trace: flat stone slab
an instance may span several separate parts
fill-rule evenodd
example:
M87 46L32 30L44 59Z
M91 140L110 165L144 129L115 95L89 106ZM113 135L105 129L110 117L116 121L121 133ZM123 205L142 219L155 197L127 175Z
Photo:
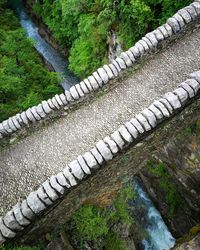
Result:
M53 201L57 200L59 197L55 190L50 186L49 180L46 180L42 185L45 191L49 198L50 199Z
M108 161L112 159L113 157L112 153L106 144L102 140L100 141L96 144L96 148L97 148L99 152L106 161Z
M94 169L98 168L99 166L95 158L92 154L91 152L85 152L87 153L83 154L83 157L85 161L89 168Z
M63 173L66 179L67 179L71 186L76 186L77 184L77 182L75 178L71 173L69 167L68 166L64 168Z
M0 218L0 229L1 235L5 238L9 238L7 239L15 237L16 233L13 231L12 231L4 225L2 218Z
M43 211L46 207L43 202L42 203L37 194L37 192L31 192L28 196L26 200L27 200L27 203L30 209L36 214L38 214Z
M19 203L17 203L13 208L12 210L18 223L22 226L26 226L30 224L32 222L23 216L25 215L22 214L21 208Z
M80 180L83 179L84 175L84 174L83 170L82 170L80 165L78 161L76 160L72 161L70 164L69 162L69 166L73 175L78 179Z
M24 227L20 225L16 219L15 220L15 216L13 212L14 211L9 211L4 217L4 224L9 228L11 228L9 229L16 231L14 230L20 231L18 230L23 230Z

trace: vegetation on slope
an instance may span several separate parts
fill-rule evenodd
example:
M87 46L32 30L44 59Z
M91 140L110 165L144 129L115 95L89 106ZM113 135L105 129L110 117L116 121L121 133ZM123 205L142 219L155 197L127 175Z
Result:
M132 208L129 203L135 200L136 196L131 182L128 182L116 193L113 201L109 200L108 204L87 204L83 205L73 213L70 219L64 224L56 225L55 229L48 234L42 236L37 243L40 245L34 247L22 246L8 246L0 247L1 250L43 250L48 243L60 239L69 245L73 245L74 249L80 249L78 250L88 249L86 245L92 249L119 250L126 250L126 241L120 236L121 230L120 225L126 227L132 226L131 234L136 242L141 240L144 236L143 230L135 220L132 215ZM99 202L98 197L96 202Z
M39 1L27 0L28 4L32 6L34 11L43 21L47 25L57 42L64 48L70 49L70 55L69 59L70 63L70 69L78 76L83 78L88 75L106 62L108 57L107 53L108 49L107 41L109 31L115 31L118 35L122 48L126 49L133 45L135 41L141 37L147 32L152 30L171 16L179 9L191 3L191 0L176 0L172 1L168 0L110 0L65 0L61 1L43 0Z
M44 66L41 59L33 47L33 42L26 38L24 31L21 27L17 18L11 9L10 10L4 0L0 0L0 32L1 36L0 43L0 122L17 113L26 109L31 106L38 104L42 100L50 97L59 92L59 79L57 74L53 72L49 72Z
M164 164L165 163L160 162L158 163L152 160L149 160L147 163L146 167L147 167L149 173L154 174L158 179L159 177L159 188L163 191L163 195L165 195L165 200L168 206L169 214L170 216L174 216L185 206L184 201L178 191L176 186L172 180L171 177L170 173L167 170Z
M1 247L0 246L0 250L42 250L44 249L36 246L32 247L22 247L24 246L20 247L8 247L10 246L4 247L5 246Z
M132 237L135 243L141 241L141 239L145 237L145 234L143 230L136 220L135 221L133 217L133 213L134 207L129 204L135 201L136 195L133 189L131 182L129 182L118 192L112 204L108 206L100 207L96 205L84 205L75 212L72 216L69 224L68 225L69 234L71 235L71 241L75 249L86 249L88 245L91 249L120 250L126 250L126 237ZM122 228L126 228L127 235L129 234L131 235L124 237L122 232Z

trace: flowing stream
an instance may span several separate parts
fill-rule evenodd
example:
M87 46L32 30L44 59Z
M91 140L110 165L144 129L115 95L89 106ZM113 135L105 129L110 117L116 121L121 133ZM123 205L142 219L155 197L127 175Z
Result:
M38 28L28 15L25 10L24 6L20 0L12 0L10 1L20 20L20 22L21 26L25 29L27 36L28 37L32 39L35 43L34 45L39 54L44 57L45 60L50 64L51 64L55 71L59 73L61 77L61 80L60 84L63 88L63 89L67 90L73 85L77 83L78 83L78 79L69 71L68 66L68 62L66 58L43 39L38 32Z
M171 249L174 245L175 244L175 240L168 229L161 216L158 210L157 210L145 191L138 181L134 179L133 183L135 192L137 196L136 201L136 205L137 209L144 209L144 213L143 215L144 217L142 221L142 227L146 230L147 234L147 238L142 240L141 245L141 249L146 250L167 250Z

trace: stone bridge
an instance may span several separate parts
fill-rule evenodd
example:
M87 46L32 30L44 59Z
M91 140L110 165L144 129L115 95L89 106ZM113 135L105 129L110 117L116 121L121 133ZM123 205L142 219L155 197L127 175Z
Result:
M36 238L39 233L52 228L56 223L66 219L72 210L79 206L84 200L119 182L122 176L129 176L136 173L144 160L167 141L175 133L200 117L199 111L200 105L199 95L200 83L200 33L199 25L200 1L196 1L192 4L181 10L160 27L149 33L109 65L105 65L79 84L75 85L68 91L27 110L7 120L0 124L1 149L0 156L0 216L0 244L6 241L26 234L25 238Z

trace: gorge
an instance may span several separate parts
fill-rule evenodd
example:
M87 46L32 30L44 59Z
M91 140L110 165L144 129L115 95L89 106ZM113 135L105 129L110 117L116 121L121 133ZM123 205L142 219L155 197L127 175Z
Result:
M11 3L18 16L19 17L21 26L25 29L28 38L30 38L34 41L34 45L39 54L52 66L54 70L60 74L61 79L61 83L60 83L64 90L67 90L72 86L78 82L78 78L73 75L68 69L67 64L68 66L67 58L62 55L59 51L57 51L49 44L42 38L38 32L38 28L31 19L26 12L23 6L22 1L18 0L17 1L13 0Z
M70 218L71 214L83 205L88 203L100 205L101 200L106 200L106 195L120 189L125 178L130 179L136 175L138 181L132 181L135 187L136 199L132 205L137 209L135 218L148 234L133 246L142 249L171 249L177 239L177 244L185 239L191 241L186 235L191 232L191 237L198 237L200 213L199 184L199 156L200 152L199 135L200 131L199 122L199 56L198 46L199 42L199 20L196 16L196 22L180 33L172 32L173 24L168 36L176 37L166 44L163 37L163 44L157 52L149 57L144 57L135 68L121 74L118 78L114 79L114 71L109 71L105 64L103 69L109 77L105 81L105 76L99 68L93 75L56 97L57 106L52 105L53 99L42 103L45 114L39 122L35 121L36 115L32 110L33 119L29 115L27 125L23 120L18 120L20 127L13 132L6 127L7 122L10 129L11 123L4 121L0 131L2 135L2 145L0 154L2 187L0 212L2 216L17 202L18 197L22 198L29 196L24 200L19 200L15 207L27 203L37 220L33 219L33 223L22 231L18 229L12 229L21 237L16 237L16 242L28 244L32 243L53 231L54 227L65 225ZM110 64L110 70L117 61L119 71L129 67L131 59L122 54ZM66 162L70 162L69 167L72 176L68 180L67 184L59 184L59 176L67 170ZM90 101L81 102L88 93L84 92L83 86L92 86L93 97ZM41 185L51 198L49 202L53 202L49 208L41 197ZM95 85L94 76L102 78L108 85L99 90ZM5 235L5 224L10 222L4 218L4 224L0 224L0 230L3 238L11 239L10 235ZM22 24L28 29L36 29L27 17L25 23L22 16ZM55 194L55 202L46 190L48 183ZM133 131L133 123L126 121L134 116L139 123ZM96 144L94 148L82 156L80 154L87 150L102 137L106 137ZM82 171L80 167L80 157L89 165ZM92 175L82 180L83 176L91 174L87 168L91 169ZM68 187L63 191L64 185L70 185L70 192ZM8 227L12 234L11 225L17 225L11 223ZM87 159L92 153L93 161ZM145 47L148 52L152 49L148 43L149 48ZM161 100L155 101L162 94ZM78 160L71 161L78 155ZM37 114L41 114L35 106ZM32 202L30 197L35 194ZM75 187L80 180L80 186ZM126 55L131 56L129 50ZM60 192L66 192L64 196ZM182 85L177 86L180 81Z

